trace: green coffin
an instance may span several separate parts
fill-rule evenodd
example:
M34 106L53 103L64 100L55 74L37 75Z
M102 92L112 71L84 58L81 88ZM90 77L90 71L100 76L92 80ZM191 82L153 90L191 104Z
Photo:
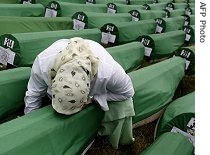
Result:
M150 146L140 154L138 155L194 155L194 148L192 144L182 135L177 133L173 133L167 132L163 134L159 137L159 138L152 143L151 146Z
M19 44L20 48L20 52L21 60L19 66L32 66L34 60L37 55L49 46L54 42L59 39L67 39L72 37L76 37L76 36L85 38L93 40L97 42L101 42L100 41L101 34L99 29L85 29L83 30L78 31L76 30L72 30L52 31L39 32L27 33L22 33L12 34L12 36L16 38Z
M88 144L93 141L96 136L99 129L103 113L99 107L95 105L90 106L78 113L71 116L63 115L56 113L50 105L26 115L20 117L14 120L5 123L0 125L0 144L1 148L0 150L0 154L9 155L53 155L72 155L81 154Z
M167 4L166 2L161 2L163 3L148 4L144 6L146 6L149 7L144 9L148 10L161 10L165 9L165 8Z
M178 9L169 11L170 13L170 17L169 15L170 18L173 17L181 16L185 14L185 10L183 9Z
M122 44L134 41L137 39L139 35L153 34L155 32L155 28L156 24L155 20L151 20L153 19L149 20L136 21L128 22L114 22L110 24L109 23L104 25L101 27L102 37L101 42L106 44L108 43L104 41L103 34L106 33L106 34L109 33L116 35L116 39L112 42L114 45L118 44ZM113 31L111 31L107 32L107 27L110 27L108 26L113 26L114 33ZM110 41L108 41L109 42L110 44Z
M164 18L157 18L156 21L157 24L156 29L156 33L171 32L169 31L181 30L185 23L185 17L183 16L176 16L178 17Z
M36 32L47 31L64 30L68 30L72 29L72 21L70 17L58 17L54 18L38 17L12 17L0 16L0 35L8 33L19 33Z
M40 4L27 5L17 4L1 4L0 7L0 16L13 16L30 17L39 17L43 16L44 10L44 6Z
M136 10L144 10L144 9L143 5L129 5L117 4L117 12L120 13L128 13L130 11L135 9Z
M0 105L0 123L13 116L14 116L17 111L24 107L24 101L25 92L27 88L27 84L29 79L31 69L27 67L19 67L21 68L17 68L1 71L0 72L0 96L1 100ZM2 147L1 146L0 153L2 149Z
M142 61L143 61L144 57L144 48L143 44L142 44L138 42L134 42L130 43L112 47L106 49L112 56L123 68L127 73L132 71L136 69L140 66Z
M102 13L84 12L76 12L72 17L73 23L75 28L80 29L76 27L80 25L77 21L82 22L86 25L85 26L84 28L94 28L98 27L99 28L103 26L103 25L107 23L120 22L128 22L132 20L131 15L128 13L120 13L114 14Z
M145 56L150 58L152 59L161 58L169 56L171 56L174 52L175 51L183 45L185 41L185 32L181 30L176 30L178 31L173 31L165 33L159 34L143 35L138 38L138 40L144 44L145 48Z
M107 12L107 8L106 4L96 4L92 5L88 4L80 4L74 3L62 2L58 1L59 4L61 8L61 16L66 17L73 17L71 16L77 12L83 11L86 12L92 12L101 13L105 13Z
M190 93L177 99L170 104L166 109L164 113L161 117L157 125L156 131L155 133L155 137L159 137L162 134L166 132L178 132L182 134L191 141L192 144L194 144L195 128L195 92L191 92L193 93Z
M146 20L150 19L163 18L166 16L166 12L162 10L132 10L128 12L132 15L132 17L133 21Z
M105 4L109 3L122 4L126 4L126 0L96 0L96 4Z
M133 97L134 105L135 112L136 114L133 119L133 123L136 123L145 119L149 117L158 112L170 103L172 99L175 91L182 78L184 77L184 73L185 63L183 58L178 57L174 57L158 63L132 72L128 73L133 83L135 93Z
M85 1L87 0L59 0L59 2L67 2L74 3L85 4ZM39 3L45 6L47 6L47 4L50 4L48 3L54 1L52 0L36 0L36 3Z

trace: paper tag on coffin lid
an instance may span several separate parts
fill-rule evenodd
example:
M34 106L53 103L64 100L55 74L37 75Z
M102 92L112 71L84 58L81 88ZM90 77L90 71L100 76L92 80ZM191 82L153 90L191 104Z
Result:
M45 8L45 15L43 16L48 17L60 17L61 15L61 8L59 3L55 1L50 1L52 2L49 2L47 6Z

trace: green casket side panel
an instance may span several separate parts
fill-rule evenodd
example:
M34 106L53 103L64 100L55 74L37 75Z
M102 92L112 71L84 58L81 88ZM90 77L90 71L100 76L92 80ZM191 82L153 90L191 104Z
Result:
M68 30L72 29L72 21L70 17L57 17L53 18L39 17L9 17L4 16L0 17L0 35L8 33L19 33L36 32L47 31L64 30Z
M19 2L19 0L1 0L0 3L1 4L18 4Z
M1 4L0 7L0 15L3 16L13 16L30 17L39 17L43 16L44 10L44 6L40 4L27 5L17 4Z
M101 4L114 3L117 5L118 4L126 4L126 1L124 0L96 0L96 4Z
M138 68L143 60L144 58L144 47L141 43L137 42L133 42L131 43L125 44L113 47L108 48L106 49L112 56L123 68L127 73L132 71Z
M20 66L32 66L34 60L37 55L49 46L54 42L59 39L67 39L72 37L76 37L76 36L84 38L93 40L97 42L100 42L101 37L101 33L99 29L83 29L85 30L74 31L76 30L72 30L52 31L40 32L26 33L22 33L12 34L18 41L20 45L20 49L21 61L19 65Z
M185 36L185 32L181 30L176 30L178 31L173 31L165 33L159 34L154 34L148 35L154 40L155 44L155 49L152 53L152 59L161 58L161 57L170 56L172 55L174 51L181 47L184 43Z
M59 0L59 2L65 2L74 3L85 4L85 0ZM46 6L51 2L53 1L51 0L36 0L36 3L39 3L45 6ZM56 0L56 2L57 2L57 1Z
M185 10L181 9L178 9L170 11L170 17L174 17L181 16L185 14Z
M117 4L117 7L118 13L127 13L132 10L144 10L144 7L141 5L129 5Z
M61 2L59 0L59 2L61 9L61 16L64 17L70 17L77 12L83 11L84 12L90 12L105 13L107 12L107 6L104 4L93 4L95 5L79 4L73 3Z
M121 44L133 41L136 41L139 36L140 35L153 34L155 31L156 24L155 20L151 19L152 20L135 21L131 22L127 22L115 23L119 30L119 43Z
M27 90L27 85L29 78L31 69L27 67L19 67L21 68L17 68L1 71L0 72L0 91L1 89L0 96L1 100L0 105L0 122L8 117L15 114L14 113L14 112L23 107L24 103L23 99L24 99L26 88Z
M148 5L151 11L152 10L162 10L166 8L167 2L161 2L163 3L152 4L148 4Z
M88 20L89 21L85 22L88 26L86 27L91 28L96 28L96 27L100 29L103 25L107 23L120 22L128 22L132 20L131 15L128 13L119 13L115 14L101 13L86 12L82 12L87 16ZM76 17L74 16L78 14L78 12L73 15L73 19L74 18Z
M177 17L163 18L159 18L159 22L161 20L163 21L162 24L158 24L159 28L160 27L164 29L159 33L174 31L177 30L181 30L184 25L184 23L185 21L183 16L179 16Z
M89 106L80 112L76 114L70 116L64 115L59 114L55 112L51 105L42 108L31 113L20 117L11 121L4 123L0 125L0 145L1 147L0 154L9 155L13 154L18 155L38 155L54 154L58 155L71 154L81 154L85 148L96 136L99 129L103 113L97 105L93 105Z
M167 132L163 134L156 140L145 150L139 155L193 155L194 153L194 148L192 144L182 135L177 133L175 133Z
M184 59L183 59L179 57L174 57L159 63L134 71L128 74L131 78L134 87L135 93L133 98L134 102L134 107L136 115L134 116L133 123L135 123L144 119L154 114L163 108L171 101L175 91L179 83L183 77L184 75L184 68L185 64Z
M166 109L164 113L161 117L157 125L156 135L155 136L157 137L166 132L170 132L173 127L176 127L180 129L185 132L187 132L188 127L187 126L188 122L192 119L190 118L195 118L195 91L177 99L170 104Z

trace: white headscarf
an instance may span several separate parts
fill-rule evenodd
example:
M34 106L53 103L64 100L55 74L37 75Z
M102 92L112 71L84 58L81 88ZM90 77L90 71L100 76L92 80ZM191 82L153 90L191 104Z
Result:
M59 113L70 115L82 110L83 106L87 103L88 95L90 91L90 83L94 77L97 73L98 67L98 62L99 62L98 58L94 56L88 44L84 39L76 37L69 40L68 46L63 50L57 54L55 61L50 71L50 78L52 86L52 105L55 110Z

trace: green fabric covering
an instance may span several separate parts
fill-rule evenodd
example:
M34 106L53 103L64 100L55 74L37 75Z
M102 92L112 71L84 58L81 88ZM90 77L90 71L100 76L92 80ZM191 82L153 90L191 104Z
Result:
M128 22L113 22L113 23L117 28L119 32L119 39L117 40L118 44L122 44L130 42L135 41L138 36L140 35L149 34L153 34L155 32L155 28L156 24L155 20L151 20L153 19L149 20L138 21Z
M127 73L132 71L138 68L143 60L144 58L144 48L143 44L142 44L138 42L132 42L130 43L121 45L113 47L108 48L106 49L112 56L123 68Z
M130 5L139 5L148 4L152 4L153 2L153 0L130 0Z
M144 10L144 7L141 5L129 5L117 4L117 9L118 13L128 13L130 11L135 9L136 10Z
M192 144L183 136L177 133L173 133L167 132L163 134L153 143L145 150L140 154L138 155L194 155L194 148Z
M164 18L157 18L156 21L157 22L156 33L171 32L169 31L181 30L184 25L185 21L185 20L184 16L176 16L178 17Z
M189 15L190 21L189 25L195 25L195 15Z
M83 21L87 26L89 28L93 28L97 27L99 28L103 26L103 25L107 23L118 22L128 22L132 20L131 15L128 13L119 13L115 14L101 13L85 12L78 12L74 14L72 18L75 19L77 19L78 15L80 16L83 15L85 17L86 17L87 15L87 19L86 21ZM84 18L84 20L86 19Z
M19 2L19 0L1 0L0 3L1 4L18 4Z
M64 115L59 114L54 111L51 105L40 109L11 121L5 123L0 125L0 144L1 148L0 150L0 154L9 155L45 155L49 154L62 155L71 155L81 154L82 152L87 146L96 136L99 129L103 113L100 108L96 105L92 105L78 113L70 116Z
M80 31L72 30L53 31L39 32L27 33L23 33L11 34L18 40L20 47L20 49L21 61L19 65L20 66L32 66L34 60L37 55L49 46L54 42L59 39L67 39L72 37L76 37L76 36L85 38L93 40L97 42L101 42L100 41L101 34L99 29L86 29L82 30L78 30Z
M136 11L138 15L139 14L140 17L139 20L144 20L153 19L160 18L164 18L166 15L165 11L161 10L132 10L129 12L134 18L135 16L134 17Z
M18 33L35 32L48 31L63 30L67 30L72 29L72 21L70 17L58 17L54 18L38 17L12 17L0 16L0 35L8 33Z
M124 0L96 0L96 4L101 4L114 3L117 5L118 4L126 4L126 1Z
M166 2L161 2L163 3L150 4L146 4L148 5L150 9L148 10L161 10L165 9L165 8L167 4Z
M178 9L170 11L170 18L184 15L185 14L185 10L183 9Z
M177 99L170 104L166 109L164 113L161 117L157 125L156 134L155 132L155 137L159 137L162 134L166 132L169 132L175 127L179 129L189 135L194 136L195 124L194 117L195 119L195 92L191 92L193 93L190 93Z
M27 5L17 4L1 4L0 7L0 16L13 16L30 17L39 17L43 16L44 10L44 6L40 4Z
M135 93L133 97L135 113L136 113L135 117L133 119L133 123L136 123L145 119L151 116L159 111L169 104L171 101L173 97L175 91L179 83L184 76L184 74L185 62L183 58L178 57L174 57L169 59L168 59L150 66L142 68L138 70L128 73L132 81L134 87Z
M195 3L188 3L189 7L193 9L195 9Z
M195 46L189 46L185 47L182 47L175 52L175 53L176 56L180 56L184 58L185 58L186 64L186 74L189 75L194 75L195 73Z
M114 148L118 148L118 147L120 144L125 145L131 144L134 140L132 130L132 116L136 115L135 114L133 106L133 101L130 97L130 99L124 101L118 102L109 102L109 111L106 111L102 120L101 127L100 132L99 130L99 135L108 136L110 142Z
M186 35L185 41L189 43L195 43L195 25L187 25L189 26L184 26L183 29L185 31Z
M107 6L104 4L96 4L92 5L82 4L71 3L63 2L58 1L59 5L60 3L61 11L61 16L66 17L70 17L77 12L83 11L86 12L90 12L105 13L107 12Z
M152 59L161 58L165 57L170 56L174 53L174 51L181 47L184 43L185 37L185 32L181 30L176 30L178 31L173 31L165 33L159 34L157 34L143 35L138 38L139 41L143 43L146 48L145 49L145 56L149 57Z
M65 2L74 3L85 4L85 0L59 0L59 2ZM45 6L48 6L46 5L50 3L51 2L53 1L51 0L36 0L36 3L39 3Z
M188 6L187 3L173 3L174 5L174 9L184 9Z
M1 100L0 105L0 123L7 119L8 118L14 116L17 111L24 107L24 101L23 101L27 87L28 79L29 81L30 71L32 69L25 67L19 67L21 68L17 68L1 71L0 72L0 91L1 89L0 96ZM2 149L2 147L1 146L0 153Z

